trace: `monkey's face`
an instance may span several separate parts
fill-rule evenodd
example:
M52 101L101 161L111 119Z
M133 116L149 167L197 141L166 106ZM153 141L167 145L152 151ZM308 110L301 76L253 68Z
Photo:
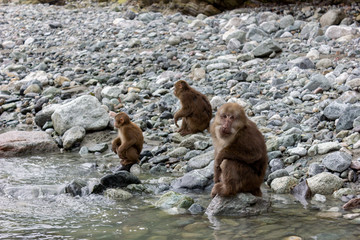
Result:
M129 122L130 122L130 120L127 114L123 112L121 112L117 114L114 119L115 120L114 123L115 128L119 128L125 124Z
M218 130L222 138L226 138L226 137L234 135L237 131L245 126L246 120L245 112L244 111L240 105L232 103L228 103L220 107L217 113L216 118L216 122L218 126Z

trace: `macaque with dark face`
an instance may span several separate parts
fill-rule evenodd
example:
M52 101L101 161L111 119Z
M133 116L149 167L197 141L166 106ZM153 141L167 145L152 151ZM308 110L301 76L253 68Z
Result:
M125 170L129 171L132 165L139 162L139 157L142 150L144 140L143 135L141 129L137 125L130 121L129 116L123 112L119 112L115 117L114 127L118 129L118 135L112 142L112 151L118 155L121 160L120 162L122 166L119 170Z
M209 124L212 117L212 111L210 103L205 95L197 91L189 86L187 82L181 80L175 83L174 95L180 100L181 104L181 109L175 113L174 118L175 125L178 127L177 120L182 117L182 125L178 131L182 136L203 131L209 127Z
M243 108L238 103L226 103L219 108L210 129L211 134L215 150L214 173L214 186L211 193L213 198L217 194L224 197L235 195L241 192L246 193L250 193L256 196L262 196L260 186L263 182L268 162L267 152L264 137L258 129L255 123L248 119Z

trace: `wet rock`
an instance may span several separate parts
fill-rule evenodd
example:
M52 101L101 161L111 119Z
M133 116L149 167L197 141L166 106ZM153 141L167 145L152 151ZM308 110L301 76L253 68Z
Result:
M102 108L99 102L94 96L84 95L76 99L57 108L54 112L51 117L56 132L61 135L67 130L74 126L80 125L87 131L94 131L103 129L107 127L109 120L109 116L104 108Z
M160 198L156 203L155 201L155 206L163 209L178 208L183 208L188 209L194 202L195 201L191 198L185 195L171 191L169 191L160 197Z
M343 186L343 180L340 178L328 172L324 172L307 179L308 184L310 189L313 194L317 193L326 195L331 194L335 191L339 189Z
M116 189L110 188L105 190L104 195L105 196L112 199L116 200L125 201L133 197L133 195L129 192L126 191L122 189Z
M75 144L79 144L83 139L85 136L86 132L84 128L82 127L76 126L67 130L64 134L62 138L63 140L63 145L64 149L71 149Z
M355 190L348 188L342 188L338 190L333 193L333 197L337 199L341 199L344 196L350 195L354 195L356 193Z
M302 181L293 188L291 190L291 194L301 203L305 206L308 204L307 201L307 199L310 199L312 195L311 191L306 180Z
M50 152L55 152L59 151L59 149L54 141L47 133L39 131L9 131L0 135L0 157L8 157L26 155L36 154Z
M191 205L188 210L189 210L190 213L194 215L203 214L205 210L205 208L199 204L195 203Z
M70 194L72 196L83 196L86 191L87 182L80 180L73 180L72 182L65 186L65 192Z
M119 171L112 174L105 175L105 176L100 179L100 183L95 185L92 190L91 193L98 194L103 193L106 189L111 188L122 188L127 186L130 184L140 184L141 182L136 176L127 171Z
M269 200L260 197L256 197L251 194L241 193L233 197L225 197L215 196L210 203L205 213L209 216L230 216L245 217L261 215L261 214L266 213L270 211L270 207L271 205Z
M352 159L351 155L348 154L344 152L339 152L339 151L327 155L322 161L322 164L328 169L337 172L342 172L348 168L351 164Z
M356 198L349 200L345 205L344 203L343 208L346 210L348 210L356 208L360 208L360 198Z

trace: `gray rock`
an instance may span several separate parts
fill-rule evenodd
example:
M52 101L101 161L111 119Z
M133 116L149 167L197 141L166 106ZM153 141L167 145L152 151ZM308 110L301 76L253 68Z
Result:
M279 23L279 27L282 29L284 29L294 24L295 21L293 16L291 15L287 15L285 16L281 18L280 17Z
M330 39L337 39L344 36L349 35L356 34L356 30L349 26L332 26L328 27L324 35Z
M276 42L270 39L267 39L259 44L256 48L252 50L252 54L256 57L267 57L271 55L273 53L281 52L282 50L279 44Z
M334 101L331 103L325 108L323 113L326 118L330 120L335 120L339 118L345 111L348 106L348 104L338 103L340 102Z
M269 175L267 179L267 183L270 187L272 181L277 178L283 177L285 176L289 176L288 170L287 172L285 169L279 169L275 171L270 174Z
M84 95L61 106L55 110L51 117L56 132L61 135L67 130L74 126L81 125L87 131L92 131L101 130L107 127L109 120L109 116L105 109L101 106L97 98L89 95Z
M322 163L327 169L338 172L342 172L344 171L350 166L352 159L351 155L348 154L344 152L339 152L339 151L327 155L322 161Z
M342 187L344 183L342 179L328 172L323 172L321 173L316 175L312 177L307 179L309 187L310 187L312 193L315 194L317 193L326 195L331 194Z
M205 153L192 158L188 161L188 166L192 169L198 169L203 168L209 165L209 164L213 159L214 161L214 151L209 151Z
M311 163L309 166L308 171L308 175L311 177L316 175L325 171L325 167L324 166L319 164L320 163Z
M328 11L320 18L320 23L322 27L334 25L337 25L345 18L345 14L343 10L341 9L332 9Z
M213 174L213 162L206 167L202 169L197 169L189 172L185 174L181 177L177 179L171 184L174 189L178 189L182 188L189 189L204 189L212 182Z
M120 94L123 93L122 89L120 87L116 86L112 87L111 86L107 86L103 88L101 92L101 96L104 98L108 98L110 99L115 98L119 98Z
M197 203L195 203L191 205L189 209L188 209L191 214L195 215L199 214L203 214L205 210L205 208L199 204Z
M101 144L96 144L88 146L88 151L92 153L101 152L103 152L107 150L108 148L108 144L104 143L99 143Z
M247 33L246 35L246 39L251 40L249 41L254 41L261 42L268 38L268 34L266 32L259 28L250 28Z
M323 35L323 32L321 28L319 23L317 22L309 22L303 27L300 33L300 37L303 39L313 39L319 36Z
M60 104L53 104L45 107L40 111L36 114L35 118L35 122L38 126L42 128L46 122L51 121L51 116L55 111L57 109L60 107Z
M233 197L226 197L215 196L210 203L205 213L209 216L228 216L247 217L261 215L261 214L269 212L271 204L269 200L260 197L256 197L251 194L241 193Z
M315 65L309 58L305 57L300 57L298 58L297 58L288 62L288 65L291 67L295 66L300 68L301 69L314 69L315 67Z
M352 129L353 127L353 123L356 118L360 116L360 106L358 105L351 105L346 108L341 116L340 116L338 121L336 125L336 129L339 130L345 130Z
M63 142L63 145L64 149L71 149L76 143L80 143L83 139L85 136L86 132L84 128L79 126L74 126L66 131L64 134L62 138Z
M331 85L329 81L326 77L321 74L314 74L314 75L310 77L310 82L304 86L304 89L306 89L310 91L313 91L318 88L322 88L324 90L329 90L331 87Z

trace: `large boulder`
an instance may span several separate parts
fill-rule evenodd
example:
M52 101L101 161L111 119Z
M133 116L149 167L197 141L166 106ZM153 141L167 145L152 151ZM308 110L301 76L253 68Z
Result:
M84 95L73 100L61 106L53 113L51 117L55 131L61 135L65 133L65 131L75 126L81 126L87 131L92 131L101 130L107 127L109 122L109 116L107 112L101 105L97 98L93 96L88 95Z
M216 216L220 215L227 216L231 216L246 217L259 215L263 213L269 212L271 204L270 201L264 198L254 196L249 193L241 193L233 197L225 197L215 196L210 203L205 213L209 216Z
M26 155L32 154L36 154L48 152L55 152L60 150L54 141L47 133L39 131L10 131L0 135L0 157L8 157Z

